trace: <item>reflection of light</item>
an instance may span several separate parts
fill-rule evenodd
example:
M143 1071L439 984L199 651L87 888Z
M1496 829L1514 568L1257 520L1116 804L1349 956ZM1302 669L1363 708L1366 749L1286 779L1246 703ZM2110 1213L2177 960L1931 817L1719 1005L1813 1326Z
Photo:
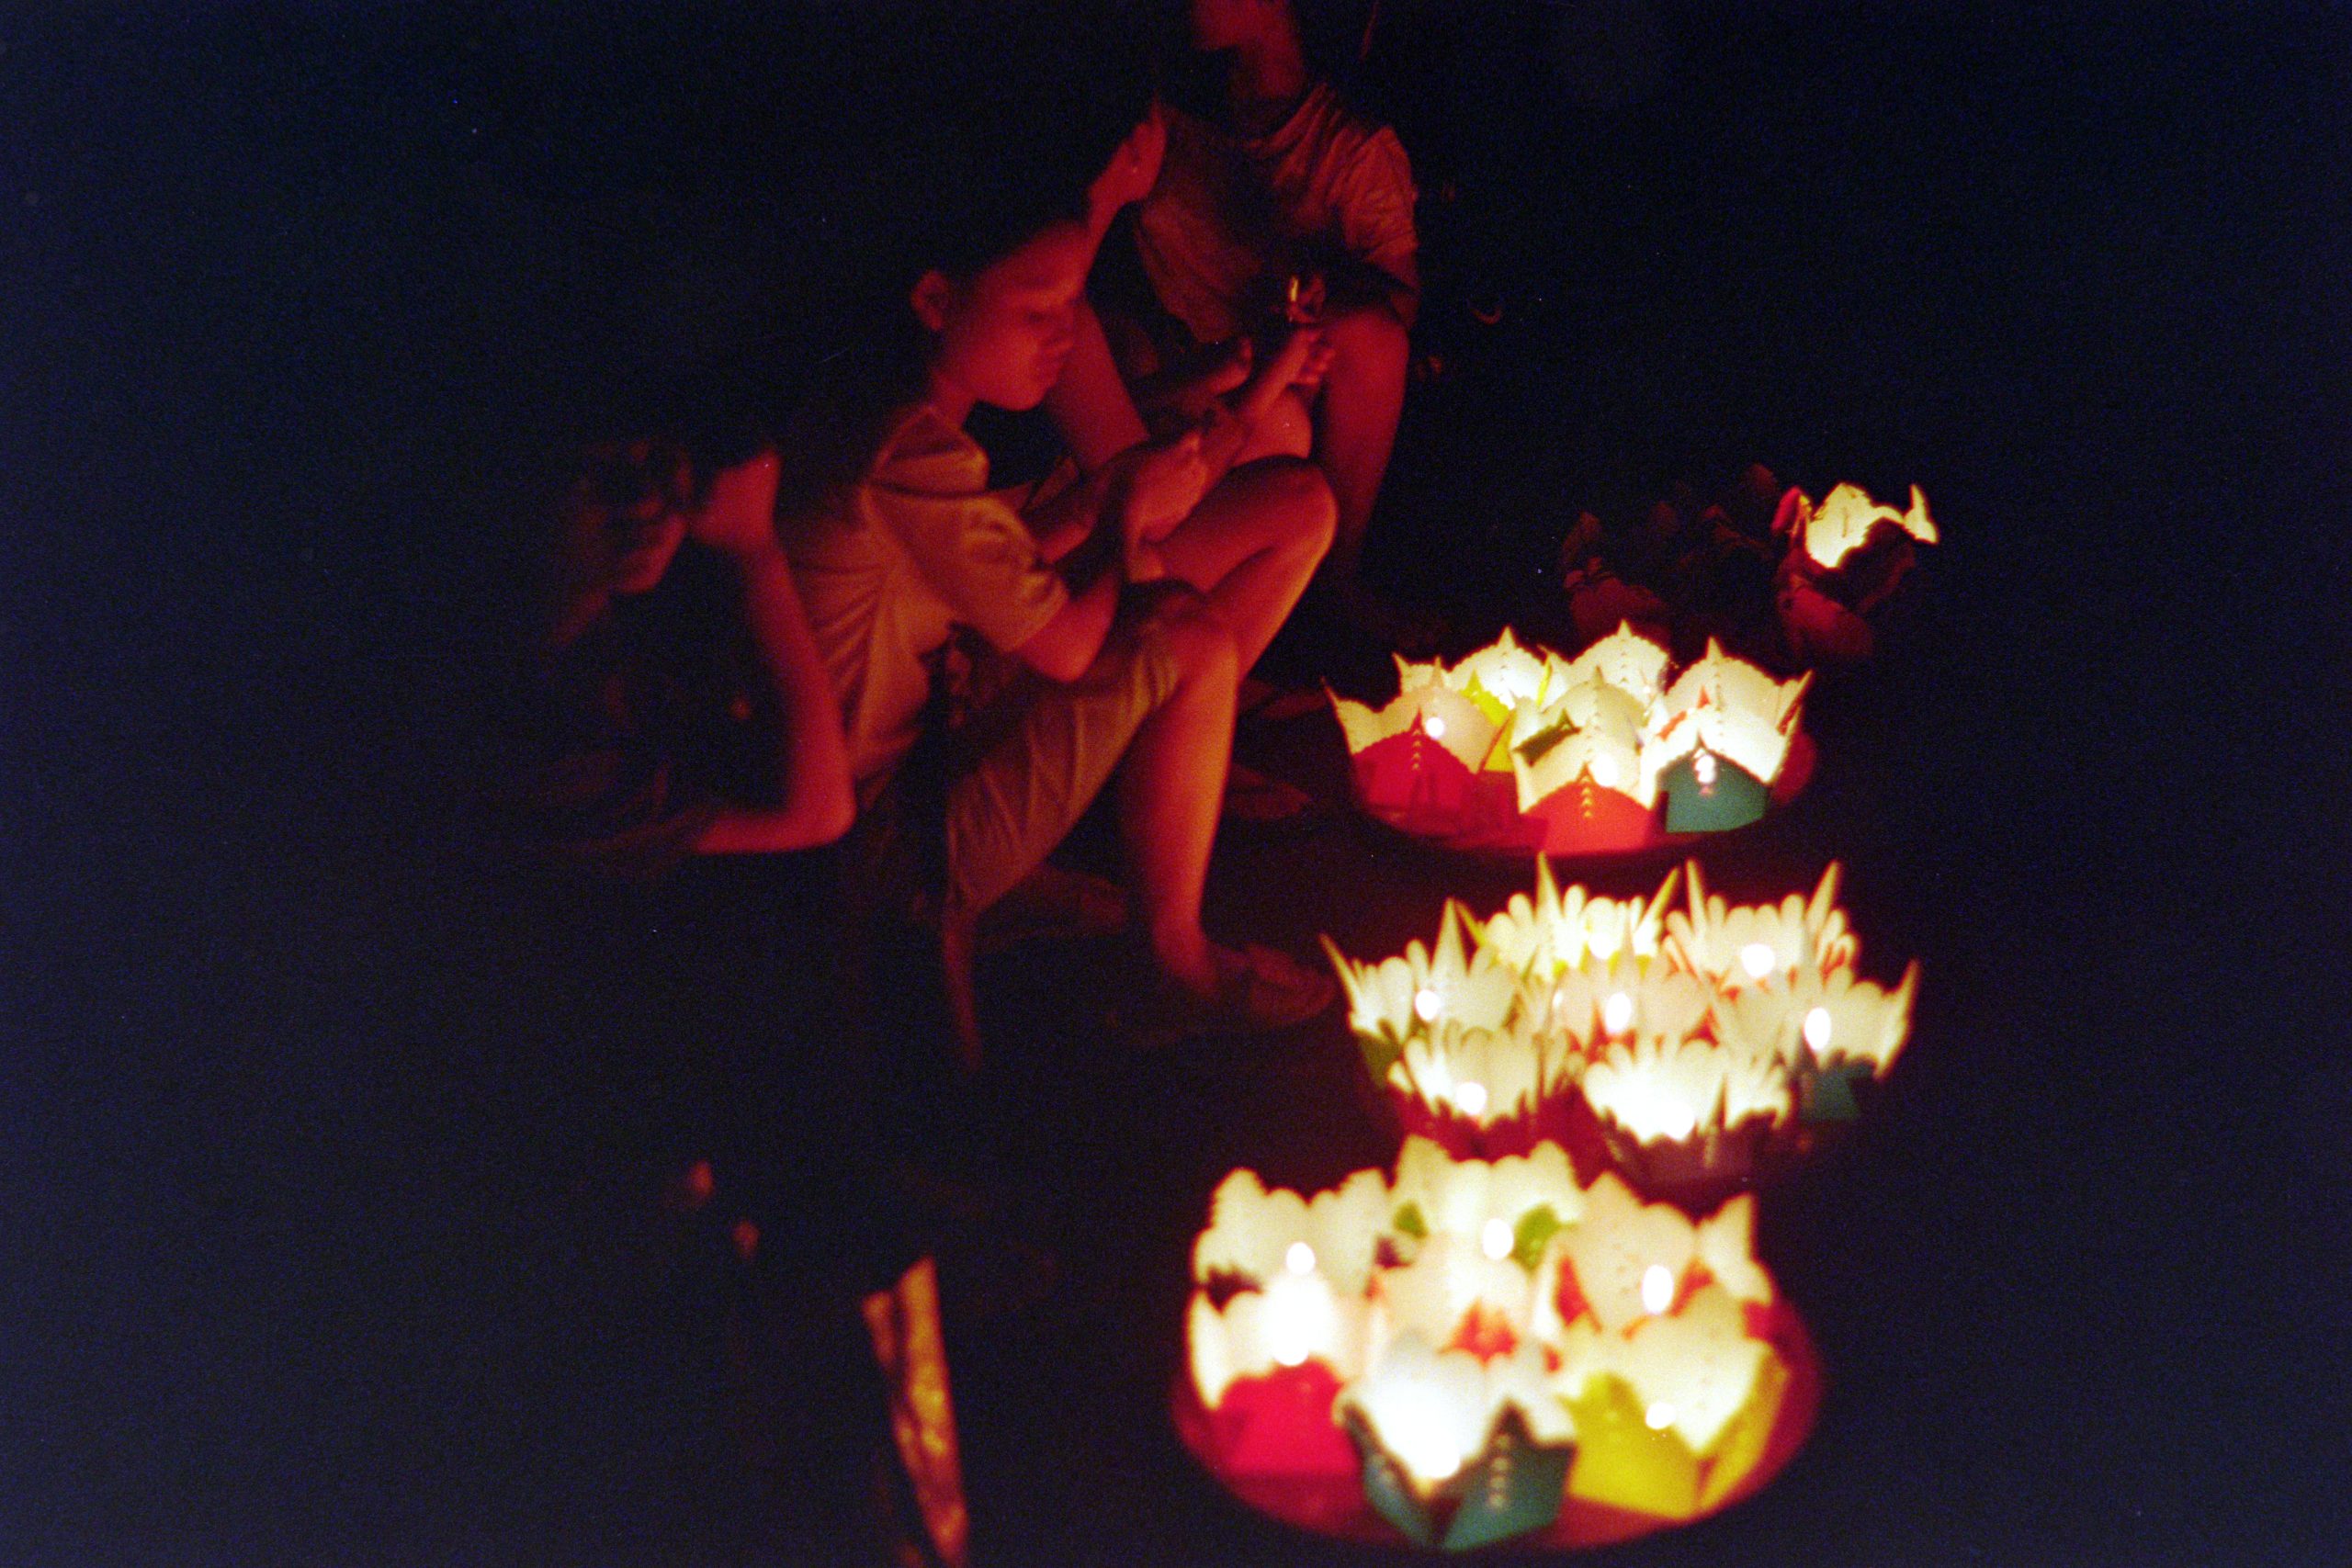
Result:
M1285 1256L1285 1266L1289 1272L1295 1275L1305 1275L1312 1272L1317 1262L1311 1246L1303 1241L1296 1241L1289 1245Z
M1602 1017L1605 1029L1611 1033L1622 1033L1631 1025L1634 1010L1633 1000L1627 993L1621 991L1610 994L1604 1004Z
M1442 999L1433 989L1424 987L1416 992L1413 1004L1416 1015L1424 1022L1434 1021L1441 1010Z
M1664 1314L1671 1305L1675 1292L1675 1280L1671 1272L1663 1265L1653 1264L1645 1270L1641 1280L1640 1292L1644 1309L1652 1315Z
M1806 1014L1803 1028L1804 1040L1816 1054L1826 1050L1832 1036L1832 1017L1826 1008L1816 1006Z
M1605 755L1594 759L1590 767L1591 778L1600 786L1605 788L1614 788L1618 783L1619 772L1614 759Z
M1484 1086L1475 1081L1465 1081L1455 1089L1453 1096L1456 1103L1464 1113L1473 1117L1480 1116L1487 1107L1488 1094Z
M1692 766L1694 780L1702 786L1712 785L1717 775L1717 764L1714 756L1703 748L1694 752Z
M1491 1217L1485 1222L1481 1229L1480 1245L1485 1256L1490 1259L1498 1261L1510 1256L1513 1250L1514 1240L1510 1225L1501 1217Z
M1442 717L1435 715L1429 715L1424 716L1423 727L1426 734L1432 739L1442 739L1446 727Z
M1768 944L1758 942L1747 945L1741 950L1741 962L1751 978L1760 979L1773 968L1775 956L1772 948Z
M1669 1403L1661 1401L1651 1404L1645 1412L1645 1425L1652 1430L1662 1431L1673 1424L1675 1417L1675 1410Z

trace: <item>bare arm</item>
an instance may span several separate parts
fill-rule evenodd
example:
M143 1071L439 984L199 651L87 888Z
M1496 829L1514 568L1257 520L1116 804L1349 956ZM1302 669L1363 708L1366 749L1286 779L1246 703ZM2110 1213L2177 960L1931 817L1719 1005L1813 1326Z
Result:
M724 473L715 484L709 504L692 526L696 539L729 556L741 577L743 621L780 715L775 771L778 784L778 803L769 807L729 807L714 818L695 842L697 853L771 852L803 849L831 841L848 830L855 807L846 744L835 698L773 526L777 460L772 451Z

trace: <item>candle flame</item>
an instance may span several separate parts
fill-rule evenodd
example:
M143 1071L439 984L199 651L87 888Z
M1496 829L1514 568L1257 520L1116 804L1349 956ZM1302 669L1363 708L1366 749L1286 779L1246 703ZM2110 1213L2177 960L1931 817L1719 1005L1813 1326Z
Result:
M1832 1038L1833 1021L1827 1008L1817 1006L1809 1010L1804 1021L1803 1033L1805 1043L1817 1054L1826 1051Z
M1702 786L1712 785L1717 775L1717 762L1713 753L1702 748L1695 752L1693 758L1693 777Z
M1634 1011L1634 1004L1630 996L1622 990L1611 994L1603 1006L1603 1022L1607 1032L1613 1034L1624 1032L1631 1026Z
M1594 759L1590 766L1591 776L1597 784L1604 788L1614 788L1619 781L1619 769L1614 759L1605 754Z
M1750 978L1762 979L1774 966L1775 955L1771 947L1767 943L1756 942L1743 947L1740 956L1742 964Z
M1475 1117L1482 1115L1488 1105L1488 1092L1483 1085L1474 1081L1464 1081L1456 1088L1453 1098L1456 1103L1465 1114Z
M1654 1431L1663 1431L1673 1424L1676 1413L1671 1404L1662 1401L1651 1403L1645 1412L1645 1425Z
M1290 1273L1295 1275L1307 1275L1315 1269L1316 1258L1312 1247L1303 1240L1291 1243L1285 1253L1285 1267Z
M1652 1315L1663 1315L1670 1306L1674 1298L1676 1284L1673 1273L1663 1265L1654 1264L1646 1268L1642 1278L1640 1291L1644 1309Z
M1442 1008L1442 1000L1437 992L1430 988L1424 987L1417 991L1414 999L1414 1010L1417 1016L1424 1022L1434 1022Z
M1514 1238L1509 1223L1500 1217L1491 1217L1485 1222L1481 1230L1480 1248L1489 1259L1498 1261L1510 1256L1514 1248Z
M1445 724L1442 718L1435 714L1424 716L1423 727L1426 734L1432 739L1442 739L1445 733Z

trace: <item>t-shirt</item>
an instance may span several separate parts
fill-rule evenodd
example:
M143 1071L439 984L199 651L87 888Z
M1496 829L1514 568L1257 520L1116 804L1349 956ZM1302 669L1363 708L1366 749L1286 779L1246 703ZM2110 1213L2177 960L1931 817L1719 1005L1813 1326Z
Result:
M1136 209L1137 251L1159 300L1202 343L1222 342L1243 329L1246 310L1269 278L1316 266L1318 256L1343 255L1376 267L1409 289L1419 288L1413 209L1416 197L1408 155L1393 130L1370 124L1350 113L1329 81L1318 81L1283 124L1262 137L1239 137L1181 109L1168 109L1169 144L1159 180Z
M989 491L987 454L964 431L944 422L927 403L916 403L890 416L875 456L859 477L782 525L799 594L842 709L853 772L862 804L870 802L916 742L931 689L933 660L960 626L970 627L998 649L1011 650L1035 635L1065 607L1069 590L1042 557L1010 493Z
M691 856L709 823L728 807L773 804L779 713L740 616L740 590L718 564L683 553L659 589L640 598L625 599L566 646L541 656L509 739L521 748L496 804L531 846L562 862L631 877L661 875Z

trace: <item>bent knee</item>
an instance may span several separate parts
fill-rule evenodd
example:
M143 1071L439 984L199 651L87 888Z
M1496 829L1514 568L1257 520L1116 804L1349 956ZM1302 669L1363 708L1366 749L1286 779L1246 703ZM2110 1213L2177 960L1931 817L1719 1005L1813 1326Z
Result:
M1136 625L1136 637L1145 657L1162 668L1172 680L1238 680L1238 648L1230 628L1211 602L1195 589L1171 584L1164 588Z
M1289 553L1317 560L1328 552L1335 535L1338 513L1335 495L1321 466L1302 458L1274 458L1257 465L1261 482L1266 486L1269 503L1282 517L1276 541Z
M1336 357L1354 363L1404 366L1409 355L1409 333L1396 312L1385 307L1374 306L1345 312L1329 320L1325 329Z

